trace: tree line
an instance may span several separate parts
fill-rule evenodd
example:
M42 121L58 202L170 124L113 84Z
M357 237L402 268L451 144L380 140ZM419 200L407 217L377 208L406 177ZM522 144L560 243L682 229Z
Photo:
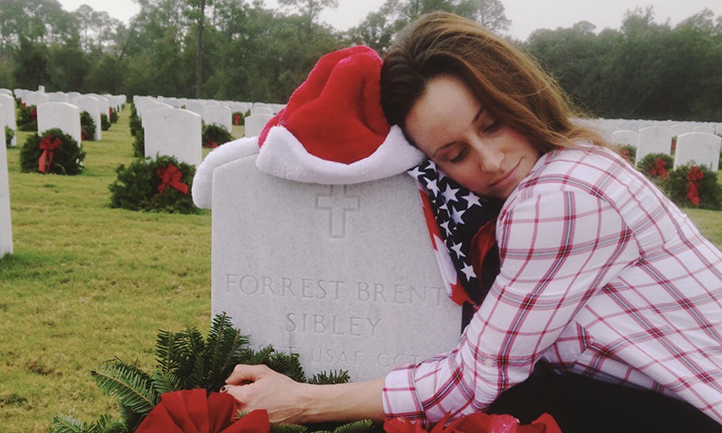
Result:
M342 33L319 21L320 11L338 6L338 0L279 0L279 9L266 8L262 0L134 0L142 10L126 24L86 5L71 12L63 10L58 0L3 0L0 4L0 87L34 89L43 84L47 91L70 91L138 95L188 97L284 103L305 77L321 55L352 44L366 44L383 55L395 33L421 14L440 9L466 16L503 35L510 25L501 0L388 0L376 11L369 13L359 25ZM673 27L668 23L656 23L652 7L628 11L619 29L605 29L598 33L592 24L582 21L569 28L534 31L526 41L510 41L532 56L557 79L579 107L593 115L609 118L629 118L722 121L722 18L707 10L692 16Z

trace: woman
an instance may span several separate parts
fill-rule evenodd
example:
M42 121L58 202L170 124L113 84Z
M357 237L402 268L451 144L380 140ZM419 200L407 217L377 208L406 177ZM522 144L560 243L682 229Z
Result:
M457 348L447 355L393 370L384 380L345 385L317 386L295 384L261 367L239 366L229 380L230 385L253 382L246 386L234 386L229 389L247 408L270 408L273 419L305 422L403 416L436 422L449 412L455 417L487 409L503 392L525 381L542 360L554 371L576 373L609 382L626 383L689 402L715 421L696 411L689 412L692 421L719 429L722 412L722 255L657 188L610 150L596 133L571 122L572 112L557 85L532 62L511 45L472 22L450 14L438 13L422 17L405 30L387 53L382 71L382 101L389 123L400 125L409 141L425 153L447 175L476 194L504 201L496 226L501 266L499 275L470 322ZM684 411L675 401L632 390L631 403L643 398ZM582 395L593 393L600 381L584 382ZM612 386L610 395L627 388Z

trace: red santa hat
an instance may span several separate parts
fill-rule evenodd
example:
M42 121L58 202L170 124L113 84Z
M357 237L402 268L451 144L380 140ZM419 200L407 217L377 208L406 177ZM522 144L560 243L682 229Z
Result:
M286 106L268 122L259 137L240 139L221 146L210 153L199 167L194 179L193 192L194 202L200 207L210 207L212 174L214 168L227 162L258 152L256 164L261 171L293 181L326 184L350 184L376 180L398 174L420 163L425 156L407 142L398 126L390 126L384 117L380 102L380 72L382 61L376 52L366 46L355 46L330 53L320 59L303 84L293 93Z

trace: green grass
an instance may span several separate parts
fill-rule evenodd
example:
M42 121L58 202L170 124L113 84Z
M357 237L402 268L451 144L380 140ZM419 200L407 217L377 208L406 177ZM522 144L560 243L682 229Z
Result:
M103 134L103 141L83 144L87 154L84 174L74 177L19 173L19 147L8 150L14 253L0 261L0 432L44 432L55 414L64 413L89 422L102 413L115 410L115 401L101 393L90 377L89 371L105 360L117 356L127 361L137 360L143 368L152 368L156 333L159 329L176 330L191 326L206 332L210 324L211 217L208 211L195 215L149 214L110 208L108 186L115 178L115 167L133 161L127 109L120 113L120 121ZM717 246L722 246L721 212L689 210L689 215ZM242 127L234 127L234 137L242 136ZM21 146L28 134L20 132L18 142Z

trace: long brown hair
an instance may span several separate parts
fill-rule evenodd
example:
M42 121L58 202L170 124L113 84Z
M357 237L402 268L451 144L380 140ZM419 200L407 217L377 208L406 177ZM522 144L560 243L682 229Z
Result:
M599 145L607 145L606 141L593 130L574 123L569 119L578 116L568 98L555 81L537 64L507 41L474 22L451 13L435 12L423 16L403 29L386 54L381 73L382 104L385 115L391 124L397 124L405 131L405 120L413 106L424 93L429 82L440 75L453 75L465 82L482 105L492 115L527 137L541 153L545 153L558 146L572 146L575 140L587 140Z

